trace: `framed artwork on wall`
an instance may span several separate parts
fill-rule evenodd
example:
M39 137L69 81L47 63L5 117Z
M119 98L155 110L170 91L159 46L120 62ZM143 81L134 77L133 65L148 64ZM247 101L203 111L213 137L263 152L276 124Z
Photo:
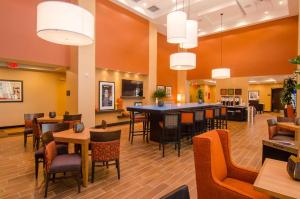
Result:
M242 95L242 89L235 89L235 95Z
M166 96L168 97L172 97L172 87L170 86L166 86L165 91L166 89Z
M165 86L159 85L158 84L156 89L159 90L165 90Z
M228 95L234 95L234 89L228 89L227 93L228 91Z
M115 108L115 83L113 82L100 81L99 84L99 107L100 111L110 110L114 110Z
M0 80L0 102L4 103L7 102L23 102L23 81L17 80Z
M248 94L248 100L259 100L259 91L249 91Z
M220 94L223 95L227 95L227 89L220 89Z

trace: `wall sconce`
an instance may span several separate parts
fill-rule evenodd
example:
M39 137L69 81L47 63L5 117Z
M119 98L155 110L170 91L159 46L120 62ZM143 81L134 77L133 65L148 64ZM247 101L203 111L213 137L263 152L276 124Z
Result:
M180 103L182 102L182 98L183 98L182 94L177 94L177 102Z

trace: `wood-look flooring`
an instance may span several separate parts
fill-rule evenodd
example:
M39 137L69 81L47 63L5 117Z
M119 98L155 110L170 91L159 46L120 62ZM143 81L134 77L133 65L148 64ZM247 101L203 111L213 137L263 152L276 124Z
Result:
M148 144L143 142L141 137L136 137L132 146L128 141L128 126L122 126L121 151L121 179L118 181L115 166L110 166L109 169L102 167L96 169L95 183L89 183L87 188L82 188L81 193L77 194L76 183L72 179L57 181L54 183L50 182L48 198L69 198L84 198L88 199L97 198L107 198L130 199L141 198L145 199L152 198L157 198L186 183L189 187L192 199L196 198L196 186L192 145L188 142L183 142L181 157L178 158L173 145L167 146L165 158L162 158L161 151L158 150L158 144L153 142ZM29 198L43 198L44 190L44 183L41 165L38 181L34 179L34 154L32 148L32 140L30 137L26 148L23 147L23 135L0 138L0 199ZM275 116L271 114L257 115L253 124L245 122L229 122L229 129L232 135L232 153L233 159L237 164L248 168L259 169L261 165L261 155L262 147L261 140L267 137L267 124L266 120Z

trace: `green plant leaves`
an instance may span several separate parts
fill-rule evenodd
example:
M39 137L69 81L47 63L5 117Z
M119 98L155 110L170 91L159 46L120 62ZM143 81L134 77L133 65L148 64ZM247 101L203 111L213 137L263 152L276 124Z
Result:
M288 59L289 63L294 64L300 64L300 56L295 57L297 58L289 59L289 61Z

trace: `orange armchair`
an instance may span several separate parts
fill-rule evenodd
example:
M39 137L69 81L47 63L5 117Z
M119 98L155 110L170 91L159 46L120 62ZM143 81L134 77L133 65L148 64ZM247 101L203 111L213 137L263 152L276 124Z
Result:
M253 184L258 174L257 172L244 169L237 166L232 162L230 154L230 141L229 132L226 130L214 130L194 137L193 140L194 153L197 189L198 199L217 199L221 198L232 199L251 199L249 198L258 199L265 199L270 198L269 196L254 190Z

